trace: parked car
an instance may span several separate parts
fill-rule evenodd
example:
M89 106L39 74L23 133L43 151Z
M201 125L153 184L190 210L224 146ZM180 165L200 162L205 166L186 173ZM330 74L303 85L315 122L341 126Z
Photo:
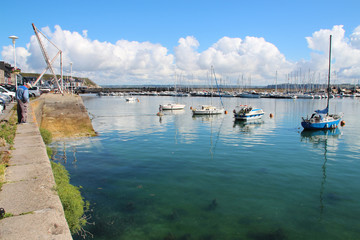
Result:
M41 94L40 88L36 86L29 89L29 96L32 97L39 97Z
M40 90L41 93L48 93L52 90L48 87L41 87Z
M7 84L1 84L2 87L7 89L8 90L12 92L16 92L16 88L15 85Z
M9 89L3 88L5 87L0 86L0 93L4 94L10 97L12 101L15 97L16 93L8 90Z
M5 101L1 98L0 99L0 113L4 112L2 111L6 109L6 105Z
M1 98L3 102L4 101L5 104L9 104L12 100L12 97L8 95L1 93L0 94L0 100Z

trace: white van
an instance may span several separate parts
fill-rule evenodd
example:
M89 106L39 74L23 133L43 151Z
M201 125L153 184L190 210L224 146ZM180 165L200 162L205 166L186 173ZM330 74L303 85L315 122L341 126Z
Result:
M5 87L0 86L0 93L1 93L10 97L11 97L11 100L15 99L16 93L8 90L9 89L3 88Z
M41 94L40 88L36 86L35 87L31 87L28 91L29 91L29 97L39 97Z

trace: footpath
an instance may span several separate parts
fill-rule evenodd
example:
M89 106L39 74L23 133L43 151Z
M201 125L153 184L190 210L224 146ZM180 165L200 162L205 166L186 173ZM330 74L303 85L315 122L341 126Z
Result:
M0 239L3 240L36 240L68 240L72 239L64 214L62 205L55 189L55 183L49 159L46 152L46 148L39 131L31 106L28 115L28 123L18 125L10 161L9 166L6 170L5 179L6 183L2 187L0 194L0 208L3 208L10 216L0 220Z

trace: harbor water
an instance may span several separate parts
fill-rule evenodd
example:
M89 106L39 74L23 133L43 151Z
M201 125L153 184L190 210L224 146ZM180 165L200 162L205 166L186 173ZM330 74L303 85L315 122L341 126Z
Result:
M54 160L63 163L70 174L72 185L81 186L82 195L92 205L86 215L91 217L85 230L93 234L94 239L148 240L157 239L221 239L360 239L360 136L359 128L360 98L335 98L330 101L330 112L344 112L345 126L332 131L303 132L300 124L301 118L311 114L316 109L324 109L327 100L291 99L264 99L222 98L223 103L229 114L193 117L190 108L203 104L220 105L220 98L190 97L179 98L154 96L139 96L139 101L126 102L124 97L100 97L93 95L84 95L83 100L99 136L58 142L52 144L55 153ZM252 105L263 109L265 114L262 120L250 123L235 123L232 112L236 105ZM186 104L185 110L165 111L162 117L157 116L159 105L176 101ZM82 239L79 235L74 235L74 239Z

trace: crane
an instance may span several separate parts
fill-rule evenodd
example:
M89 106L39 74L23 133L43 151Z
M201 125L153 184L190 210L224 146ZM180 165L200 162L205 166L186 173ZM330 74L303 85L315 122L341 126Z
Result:
M52 42L40 31L36 27L32 22L32 26L39 44L42 53L47 66L39 76L33 84L34 85L38 84L37 83L42 77L46 72L49 68L54 78L56 84L61 94L63 94L63 76L62 51ZM46 50L43 44L39 34L40 34L58 50L58 51L54 58L50 60L50 59ZM60 65L61 77L62 78L58 79L52 66L52 65L56 59L60 54ZM61 85L60 86L59 81L61 81Z

